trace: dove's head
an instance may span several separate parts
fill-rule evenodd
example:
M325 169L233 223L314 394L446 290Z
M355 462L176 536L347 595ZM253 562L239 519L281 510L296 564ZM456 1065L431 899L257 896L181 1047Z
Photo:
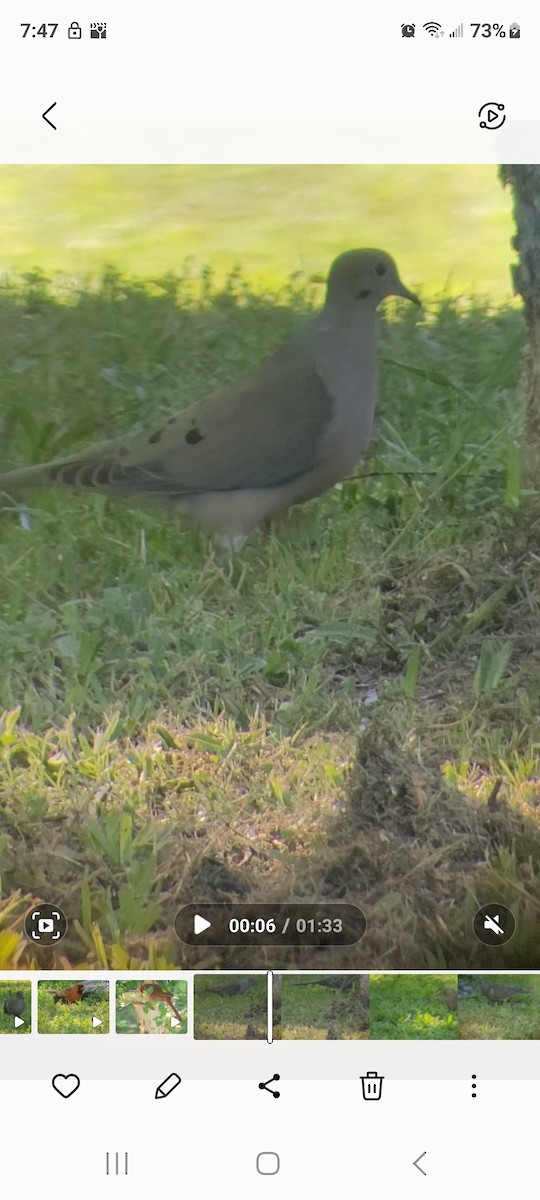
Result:
M336 258L331 266L327 282L326 304L330 306L356 305L361 306L368 305L374 308L385 298L391 295L400 296L420 305L420 299L407 288L400 280L396 265L391 257L383 251L372 249L360 249L345 252Z

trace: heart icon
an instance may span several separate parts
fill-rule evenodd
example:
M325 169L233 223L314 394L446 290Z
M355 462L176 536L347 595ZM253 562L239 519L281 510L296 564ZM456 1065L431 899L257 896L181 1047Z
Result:
M80 1086L80 1078L74 1074L63 1075L65 1074L56 1074L52 1080L52 1086L63 1098L68 1098L73 1095Z

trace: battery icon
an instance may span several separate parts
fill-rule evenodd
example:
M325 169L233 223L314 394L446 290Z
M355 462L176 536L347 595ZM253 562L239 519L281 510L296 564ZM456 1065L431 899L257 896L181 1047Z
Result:
M520 25L515 22L510 25L509 30L509 34L510 38L520 38Z

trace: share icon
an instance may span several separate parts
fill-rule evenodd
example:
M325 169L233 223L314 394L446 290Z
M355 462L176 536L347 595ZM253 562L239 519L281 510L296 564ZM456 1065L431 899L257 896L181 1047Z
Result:
M280 1074L274 1074L269 1080L260 1082L259 1085L259 1089L268 1091L275 1099L279 1098L280 1092L273 1089L269 1087L269 1084L280 1080Z

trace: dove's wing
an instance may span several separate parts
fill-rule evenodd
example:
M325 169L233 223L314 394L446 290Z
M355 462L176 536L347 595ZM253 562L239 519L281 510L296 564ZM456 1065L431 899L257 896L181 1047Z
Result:
M324 453L325 433L331 426L335 402L313 363L292 360L281 353L253 378L204 398L152 431L104 443L67 460L14 472L0 478L0 488L53 484L97 490L115 495L144 493L173 499L201 493L284 486L312 469Z

